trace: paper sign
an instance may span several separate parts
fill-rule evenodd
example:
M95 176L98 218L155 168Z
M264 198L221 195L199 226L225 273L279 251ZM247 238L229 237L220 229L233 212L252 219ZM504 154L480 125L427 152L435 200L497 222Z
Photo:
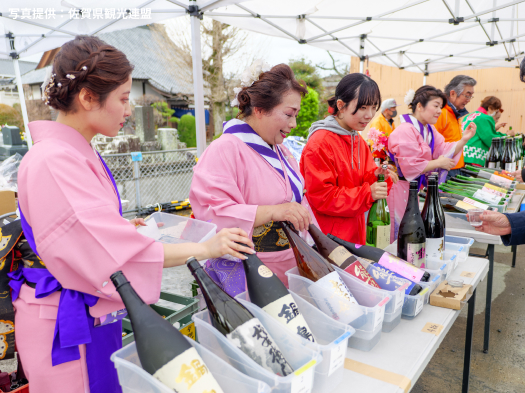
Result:
M328 373L328 377L341 367L343 366L346 353L347 341L345 341L351 334L350 332L346 332L335 341L336 344L341 343L334 347L330 352L330 363Z
M434 334L435 336L439 336L440 332L443 330L443 326L441 325L429 322L428 321L422 330L422 332L424 332Z
M142 161L142 152L132 152L131 155L132 161Z
M474 278L475 276L475 272L471 272L463 271L460 275L461 277Z
M295 376L292 381L291 386L290 393L310 393L312 389L313 385L313 367L317 361L313 360L298 370L294 372Z

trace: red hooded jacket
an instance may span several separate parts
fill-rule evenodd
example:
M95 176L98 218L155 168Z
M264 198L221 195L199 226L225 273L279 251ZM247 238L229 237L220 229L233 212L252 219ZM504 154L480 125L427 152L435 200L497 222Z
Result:
M340 135L324 129L320 129L311 135L302 153L300 165L300 169L305 181L306 196L322 231L326 234L330 233L344 240L359 244L366 244L366 223L364 213L370 209L374 202L371 193L370 185L376 182L378 178L373 174L377 169L368 145L358 133L351 135ZM389 192L393 182L388 178L387 183Z

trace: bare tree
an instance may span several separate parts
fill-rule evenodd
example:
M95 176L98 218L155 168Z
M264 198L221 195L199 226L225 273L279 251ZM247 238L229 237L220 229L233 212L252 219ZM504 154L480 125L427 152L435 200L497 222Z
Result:
M338 76L342 78L350 72L350 69L349 64L343 65L340 64L340 62L336 61L330 51L326 51L331 59L332 65L332 67L326 67L322 65L316 65L317 68L327 71L331 71L335 72Z

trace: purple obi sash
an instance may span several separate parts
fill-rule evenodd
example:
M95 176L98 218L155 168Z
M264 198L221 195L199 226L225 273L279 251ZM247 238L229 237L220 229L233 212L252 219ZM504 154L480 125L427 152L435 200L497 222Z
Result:
M88 307L94 306L98 302L98 297L78 291L64 288L47 269L35 268L23 268L21 267L7 275L12 279L9 284L12 289L12 298L14 302L18 297L22 286L25 281L35 284L35 297L39 299L61 290L51 356L53 366L80 359L79 345L86 344L86 359L91 393L121 393L121 389L116 371L110 359L111 354L122 348L122 325L120 321L95 328L95 320L89 313ZM24 234L33 251L39 256L35 242L32 229L20 209L21 223ZM122 207L116 183L107 165L99 154L100 159L115 189L119 202L119 211L122 216Z

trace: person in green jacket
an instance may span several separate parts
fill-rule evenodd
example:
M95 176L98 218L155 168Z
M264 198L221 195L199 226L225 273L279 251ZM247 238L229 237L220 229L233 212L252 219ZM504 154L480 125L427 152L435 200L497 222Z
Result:
M467 143L464 147L464 159L465 163L472 164L479 166L484 166L487 155L493 138L507 136L497 130L506 125L503 123L496 125L495 117L497 113L503 112L501 100L494 96L489 96L484 98L479 108L474 112L467 116L462 125L464 131L472 121L477 125L477 132Z

